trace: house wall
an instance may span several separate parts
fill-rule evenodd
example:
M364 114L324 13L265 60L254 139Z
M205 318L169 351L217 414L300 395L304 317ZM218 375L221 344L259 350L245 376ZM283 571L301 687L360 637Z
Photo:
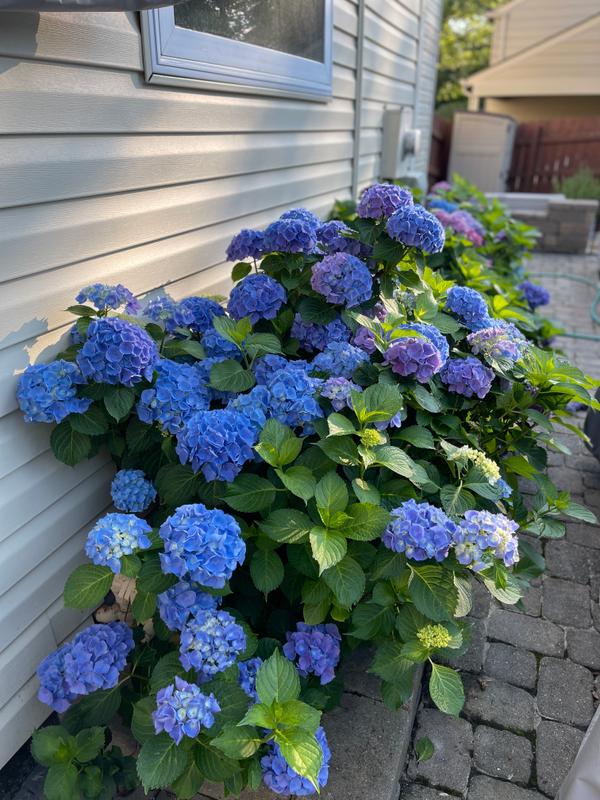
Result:
M485 112L509 115L519 123L535 121L576 117L600 116L600 97L563 97L499 98L485 98Z
M350 197L352 186L359 6L350 0L334 0L334 96L327 104L148 85L144 82L138 14L130 13L3 13L0 34L0 386L0 700L0 767L46 717L49 710L36 701L35 666L85 619L86 614L63 609L61 596L64 579L83 558L82 543L92 521L108 507L112 468L105 454L73 469L57 463L48 449L49 427L23 423L14 396L17 375L30 363L52 358L68 328L69 316L64 312L81 286L94 281L125 283L138 295L165 284L176 299L194 293L227 293L230 267L224 261L225 244L242 227L262 227L289 206L302 205L325 215L336 197ZM423 132L424 149L411 167L424 178L428 156L441 0L412 0L367 0L364 23L363 105L357 183L361 187L379 177L382 112L386 105L410 105Z

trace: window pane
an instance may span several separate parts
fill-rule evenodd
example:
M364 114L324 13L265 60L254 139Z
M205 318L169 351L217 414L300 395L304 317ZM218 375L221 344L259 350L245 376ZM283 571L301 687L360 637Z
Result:
M180 27L212 34L234 40L264 47L320 62L324 62L324 0L188 0L174 6L175 24Z

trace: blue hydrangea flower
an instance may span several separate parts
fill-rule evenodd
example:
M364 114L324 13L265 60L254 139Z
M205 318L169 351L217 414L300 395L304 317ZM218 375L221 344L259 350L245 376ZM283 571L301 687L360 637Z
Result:
M301 218L280 218L268 226L264 234L264 242L265 252L301 253L310 254L316 251L317 244L316 225L312 224Z
M160 527L159 534L164 543L164 553L159 554L164 573L174 574L181 578L190 578L203 586L214 588L223 588L238 565L243 563L245 557L246 549L239 525L233 517L219 509L208 509L200 503L180 506Z
M266 423L270 400L270 392L264 385L256 385L250 392L238 395L227 403L227 409L233 411L243 414L247 422L254 428L257 438Z
M118 384L130 387L143 380L151 380L155 366L159 359L158 349L153 339L139 326L117 318L104 318L91 321L87 333L87 339L75 358L84 377L97 383Z
M445 239L444 227L436 217L419 204L402 206L392 214L386 225L387 232L390 237L406 245L418 248L428 253L437 253L443 250Z
M226 256L228 261L241 261L249 258L260 259L264 253L264 234L260 231L252 229L242 229L239 233L234 236L226 250Z
M312 212L305 208L300 207L298 208L289 209L280 215L280 220L300 220L315 229L321 226L322 222L319 217Z
M165 731L178 745L184 736L194 739L199 735L201 730L211 728L215 721L215 714L220 712L221 708L213 694L205 695L197 685L188 683L177 675L173 684L159 690L156 698L157 708L152 714L154 729L157 734Z
M147 300L142 307L141 314L156 323L163 325L167 332L172 333L179 323L177 321L178 303L166 293L162 293Z
M96 283L83 288L76 296L77 303L82 303L91 302L101 313L110 309L117 309L124 305L127 313L134 314L138 311L140 307L137 300L130 290L121 284L111 285Z
M201 470L207 481L220 480L232 482L239 473L245 463L253 457L253 447L258 437L257 431L249 420L240 412L224 409L199 412L186 421L184 427L177 432L177 442L176 451L182 463L190 462L195 472Z
M117 472L111 484L111 497L116 508L120 511L140 513L144 511L149 507L156 497L157 492L151 481L146 478L143 470L133 469L122 469Z
M502 514L495 514L485 511L468 510L465 514L454 536L454 550L458 562L469 567L475 572L479 572L492 564L495 558L502 560L505 566L509 567L514 565L519 559L517 531L519 525Z
M413 200L412 194L408 189L392 184L375 184L368 187L362 192L357 208L357 213L359 217L365 218L378 219L391 216L398 209L405 206L413 206Z
M339 411L350 405L351 391L361 392L362 388L346 378L342 377L332 377L325 380L320 390L321 396L329 399L334 410Z
M347 253L335 253L326 257L312 266L311 286L314 291L322 295L329 303L343 305L349 308L356 306L370 299L373 291L373 283L371 274L365 262Z
M97 521L88 535L85 547L86 554L95 565L107 566L117 575L121 570L121 557L151 547L151 541L148 535L152 529L146 522L133 514L113 513L108 513Z
M78 696L86 695L98 690L110 689L117 685L120 672L125 668L127 656L134 646L131 629L121 621L105 624L95 624L80 632L74 639L46 657L40 664L37 671L40 687L38 699L58 712L64 712Z
M434 326L427 323L411 322L404 324L398 325L395 330L406 330L415 331L428 338L439 351L442 362L445 363L449 357L449 347L448 342L444 335ZM398 341L392 338L392 341Z
M390 420L384 421L378 421L374 422L374 426L377 430L382 431L388 428L401 428L403 421L405 417L405 413L401 410L394 415Z
M167 627L173 631L181 631L187 620L201 611L217 610L220 598L202 591L200 587L191 582L181 580L165 591L157 595L157 605L160 617Z
M300 797L313 795L317 793L315 788L311 782L294 771L287 763L281 753L279 746L271 742L267 755L263 756L260 761L263 774L263 780L268 789L277 794ZM321 768L319 772L317 782L320 790L327 784L329 773L329 765L331 754L323 728L319 726L315 735L323 753L323 759Z
M457 204L444 199L439 197L434 197L429 200L429 207L433 209L439 209L444 211L448 213L452 213L458 208Z
M223 316L225 312L224 308L216 301L206 297L196 296L191 296L183 300L178 304L176 312L175 320L178 326L183 327L187 327L194 332L199 333L205 333L208 329L213 327L213 320L215 316Z
M396 339L384 353L384 362L390 365L393 372L403 377L414 377L421 383L425 383L442 368L443 364L440 352L436 346L428 339L408 336Z
M527 280L525 280L516 287L521 290L527 302L532 310L534 310L538 307L550 303L550 293L545 287Z
M490 391L495 374L490 368L484 366L478 359L471 357L465 358L452 358L448 360L440 372L440 378L450 391L469 398L475 395L482 400Z
M312 370L325 373L337 377L351 378L353 374L360 365L369 361L369 356L365 351L347 342L331 342L323 352L318 354L312 361Z
M241 360L242 354L239 348L232 342L220 335L215 329L211 327L203 334L201 342L207 356L211 358L219 358Z
M295 662L299 674L305 677L312 673L318 677L322 686L334 680L335 675L335 669L339 663L341 636L336 624L327 624L309 625L305 623L297 623L296 631L286 634L286 643L283 648L283 652L288 659Z
M382 535L383 544L392 551L406 554L407 558L417 561L432 559L441 562L447 556L457 530L457 525L440 509L426 502L417 503L414 499L410 499L391 511L393 518Z
M259 702L259 698L256 689L256 680L257 672L264 661L259 657L255 657L243 662L239 662L238 666L239 672L238 683L245 693L255 702Z
M329 253L345 252L355 256L360 256L364 250L364 246L359 240L348 235L354 232L346 224L338 220L332 220L321 225L317 230L317 238L324 249Z
M347 342L352 334L348 328L339 317L324 325L304 321L298 312L294 319L290 332L291 336L299 340L301 348L307 352L322 351L332 342Z
M235 662L238 655L246 649L246 636L243 629L228 612L220 611L202 611L187 621L182 630L180 641L180 660L186 670L194 669L206 679L225 670Z
M263 273L249 275L236 284L231 291L227 308L229 313L233 319L238 320L248 316L252 324L256 324L261 319L273 319L287 299L286 291L279 282Z
M490 362L502 360L516 361L521 358L528 346L527 341L521 332L512 324L497 320L490 320L491 326L477 331L468 335L467 340L472 352L476 355L481 354L486 361Z
M483 296L477 291L469 287L457 286L452 286L448 292L446 303L446 309L455 315L463 325L472 331L480 330L493 325L494 321L489 317L487 304Z
M295 427L308 424L323 416L323 412L316 398L316 392L320 384L318 380L309 376L304 370L288 366L273 373L269 387L269 404L266 418L273 417L282 423L291 427Z
M41 364L28 366L19 379L17 391L17 400L27 422L60 422L71 413L83 413L88 410L93 400L82 398L76 396L76 385L86 383L76 364L62 360L58 360L47 364Z
M500 492L500 499L508 499L512 494L512 488L504 479L500 478L493 486Z
M268 385L271 381L273 376L278 370L286 368L293 369L297 369L306 373L309 368L308 363L303 360L289 361L283 356L272 354L268 354L254 361L253 370L258 385Z
M174 435L196 412L209 409L210 397L199 363L193 365L166 360L160 361L156 367L157 376L153 387L142 391L136 410L140 421L150 425L156 422L165 430Z

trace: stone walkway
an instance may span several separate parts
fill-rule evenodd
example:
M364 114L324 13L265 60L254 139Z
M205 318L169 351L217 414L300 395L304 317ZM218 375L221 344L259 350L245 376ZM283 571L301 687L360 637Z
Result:
M426 698L421 701L412 742L427 736L436 747L432 759L418 763L413 754L404 775L399 800L438 800L449 796L478 800L542 800L554 797L573 761L597 704L600 686L600 527L569 521L565 540L536 541L546 560L546 572L527 593L521 608L505 608L489 600L486 592L477 592L471 616L473 646L456 664L463 672L467 702L459 720L437 712ZM559 487L571 491L573 500L584 503L600 517L600 466L576 435L569 433L559 438L572 449L572 455L550 454L550 474ZM594 292L587 285L553 277L537 279L552 291L553 302L546 315L563 324L566 330L600 334L588 315ZM530 270L598 278L599 257L537 255ZM595 377L600 377L600 342L559 337L556 342L577 366Z

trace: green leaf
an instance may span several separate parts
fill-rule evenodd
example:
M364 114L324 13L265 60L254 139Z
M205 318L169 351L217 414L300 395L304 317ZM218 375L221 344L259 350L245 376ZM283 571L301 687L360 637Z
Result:
M592 524L597 524L598 520L595 514L590 510L584 506L578 503L570 501L566 508L562 509L562 513L572 518L577 519Z
M74 466L89 455L91 448L91 440L88 435L76 431L70 424L69 419L65 419L54 428L50 436L50 446L55 457L60 461L70 466Z
M404 657L402 650L402 643L395 641L389 640L378 646L372 665L368 671L391 683L408 685L412 683L415 665Z
M494 580L490 578L483 579L485 585L489 592L499 601L507 605L514 605L520 600L523 595L518 583L517 584L510 574L506 576L506 587L497 586Z
M93 307L79 304L67 307L66 311L80 317L89 317L96 316L97 312Z
M252 269L252 265L247 262L237 262L232 269L231 276L232 281L235 282L240 281L250 273Z
M275 740L278 745L285 760L298 774L309 779L314 786L318 787L318 775L322 765L323 753L319 744L314 735L302 727L292 727L276 733Z
M138 623L142 623L151 618L153 615L156 608L156 594L143 591L138 588L137 592L132 604L132 611L135 618Z
M73 571L65 583L64 592L64 602L67 607L84 609L99 605L111 587L114 576L113 572L107 567L90 564L84 564Z
M276 467L282 467L295 460L302 448L302 440L296 436L290 428L284 425L274 418L270 418L266 423L259 436L259 443L254 447L260 456L270 465Z
M249 758L257 751L260 746L262 738L255 727L249 726L241 726L228 725L223 730L216 738L211 741L212 745L220 750L227 756L233 759L242 759Z
M361 464L361 458L356 444L353 440L351 436L341 436L318 441L314 444L320 448L331 461L346 466L352 466Z
M315 501L320 514L325 524L328 524L331 516L339 512L343 512L348 504L348 493L346 482L334 471L329 472L317 483L315 491Z
M412 393L416 401L421 408L432 413L439 413L442 409L440 402L423 386L417 385L412 389Z
M336 316L336 311L325 301L319 298L307 297L303 297L298 304L298 310L302 318L305 322L321 324L326 324L334 320Z
M281 654L279 650L275 650L273 654L260 666L256 678L256 690L262 703L269 705L275 701L280 703L298 698L300 691L300 682L295 666Z
M146 792L151 789L167 787L182 774L188 763L188 756L185 750L179 748L167 733L161 733L146 741L141 748L137 761L137 769L138 775Z
M175 675L188 679L190 675L183 667L179 658L179 653L175 651L166 654L157 663L152 672L150 680L150 691L156 692L174 682Z
M192 503L196 498L201 479L200 475L193 472L191 466L179 464L167 464L160 468L155 479L155 484L160 496L167 505L176 506Z
M231 669L234 679L232 683L232 676L225 673L219 674L203 686L203 692L214 693L220 706L221 710L215 717L215 721L210 730L210 736L217 735L228 723L237 724L243 717L248 707L248 698L237 682L237 668ZM195 676L192 670L192 676L186 680L194 682Z
M227 780L240 771L240 766L237 760L234 760L226 756L223 752L201 740L197 740L197 744L194 751L194 756L198 767L206 779L216 782L221 782Z
M468 577L464 577L456 574L454 576L454 583L457 589L458 595L458 599L454 614L459 618L466 616L470 613L472 606L472 591L471 582Z
M453 581L453 574L441 566L425 564L417 567L411 563L411 577L409 585L409 593L417 609L426 616L435 621L442 621L452 619L457 605L458 593Z
M90 435L102 435L108 431L109 424L105 414L102 409L97 406L92 405L88 410L82 413L69 415L68 420L73 430L77 431L78 433Z
M388 421L403 408L403 398L397 385L380 383L372 385L361 392L352 391L351 396L352 407L358 419L362 424Z
M379 505L381 501L381 496L379 490L374 486L362 478L355 478L352 482L352 488L358 500L363 503L369 503L375 505Z
M244 341L244 347L252 359L265 354L278 354L282 352L281 347L281 343L279 339L275 334L269 333L256 333L248 336Z
M452 516L461 516L468 510L475 506L475 499L473 494L460 485L456 486L453 484L448 484L440 488L440 499L445 512Z
M138 575L142 565L141 559L135 554L122 555L120 560L121 566L121 574L126 577L134 578Z
M78 780L78 771L74 764L68 763L65 764L53 765L49 769L44 782L44 795L47 800L79 800L80 796L77 786Z
M75 757L79 762L85 762L92 761L100 752L103 748L105 743L105 732L103 727L95 726L83 730L78 733L75 738L76 742Z
M131 722L131 731L136 740L141 744L152 738L156 735L152 718L152 714L156 709L156 700L154 696L143 697L143 698L134 704L133 709L133 714Z
M160 560L158 553L145 553L141 569L137 577L136 588L147 593L157 594L165 591L177 582L176 576L163 573Z
M299 700L290 700L283 703L278 710L278 722L283 723L287 726L304 728L314 735L319 726L321 718L321 711L306 703Z
M465 699L463 686L460 676L454 669L431 662L431 674L429 682L429 693L432 700L439 709L443 712L454 716L458 716L464 704Z
M198 768L194 759L188 757L188 763L183 773L172 783L170 788L175 794L178 800L192 800L198 793L204 781L204 777Z
M389 445L382 445L374 448L376 463L409 480L418 487L431 483L429 477L423 468L417 464L402 449Z
M276 727L277 722L274 711L272 706L261 703L253 703L250 707L242 719L238 724L243 727L252 726L259 726L266 729L272 729Z
M277 588L283 580L284 574L284 565L277 553L272 550L256 550L253 555L250 562L250 572L253 582L257 589L265 594L267 594Z
M366 580L364 571L356 561L351 557L346 555L339 563L328 569L323 574L323 579L327 585L332 591L338 604L344 608L349 608L357 602L364 592Z
M104 395L103 401L107 411L115 420L119 421L128 415L132 409L135 401L135 393L133 389L125 386L111 386Z
M381 635L388 635L393 626L395 613L392 608L382 606L375 602L368 602L366 603L360 603L354 610L352 617L353 628L350 633L354 637L363 640L369 640Z
M355 426L348 418L339 413L333 412L335 413L330 414L327 421L329 432L328 436L331 437L347 435L352 435L357 433Z
M422 449L437 449L432 435L429 429L416 425L404 428L394 433L394 440L400 439Z
M74 742L66 728L59 725L52 725L33 732L31 747L31 752L35 760L44 766L50 766L55 763L64 763L73 757Z
M237 361L232 359L228 359L221 362L216 363L212 366L210 374L210 387L222 391L235 392L233 393L245 392L252 388L255 384L255 377L251 370L243 368L241 364Z
M121 703L121 694L118 686L108 690L96 691L84 697L78 702L70 707L62 719L63 725L73 734L91 726L100 725L107 725L115 715Z
M306 502L314 496L316 484L316 479L310 470L306 467L298 465L290 467L286 472L280 469L276 470L278 476L286 488L293 494L299 497Z
M270 513L267 519L258 522L259 529L273 540L279 543L295 543L307 540L313 524L308 516L302 512L294 509L279 509Z
M343 526L343 530L346 537L358 541L370 541L381 535L390 521L391 517L390 513L380 506L367 502L353 503L347 508L346 512L349 518Z
M94 798L94 800L104 800L113 799L116 788L112 776L107 775L105 781L100 767L96 765L89 765L79 773L79 786L85 798ZM110 795L106 792L110 790Z
M274 502L276 495L276 488L270 481L253 474L240 474L232 483L228 484L225 498L225 502L236 511L247 513L256 512L269 507Z
M321 527L313 527L310 533L310 543L313 556L319 565L319 574L336 564L343 559L347 552L347 542L345 536L338 531Z
M434 755L435 749L433 744L428 737L422 737L415 742L415 752L420 763L428 760Z

